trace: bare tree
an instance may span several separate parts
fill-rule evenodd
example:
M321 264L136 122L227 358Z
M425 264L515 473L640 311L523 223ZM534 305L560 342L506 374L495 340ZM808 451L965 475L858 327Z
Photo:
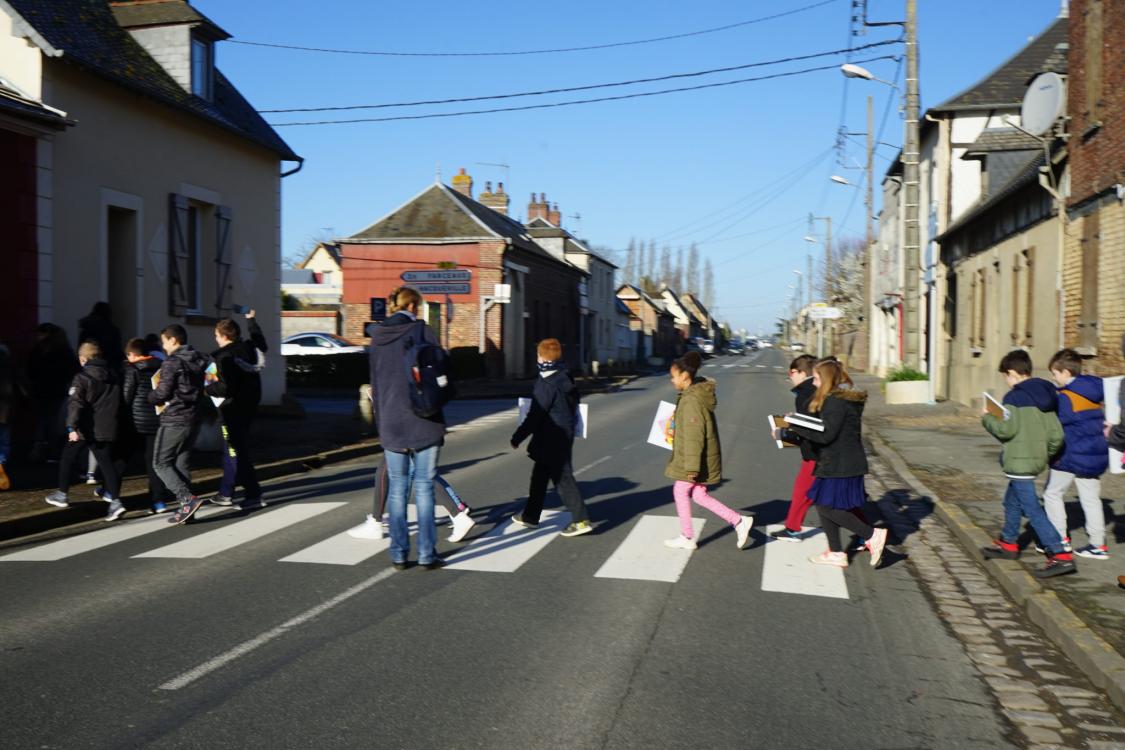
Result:
M636 243L635 239L631 238L627 247L625 264L623 271L623 283L634 284L636 277Z
M673 281L669 283L679 292L684 289L685 280L684 257L684 249L682 245L677 248L675 264L673 270Z
M692 243L689 250L688 262L686 268L684 284L686 288L685 291L697 294L701 292L700 259L699 251L696 244Z
M709 258L705 260L703 287L703 304L710 310L714 309L716 301L716 295L712 265Z
M648 259L648 265L646 270L646 274L651 281L656 281L658 277L657 264L657 249L655 240L650 240L649 244Z
M641 282L643 278L647 276L647 247L643 239L639 244L639 256L632 283L638 286L642 286Z
M659 283L672 287L674 287L673 278L671 250L670 246L664 245L661 251L659 273Z
M826 274L823 280L827 290L825 298L828 303L839 308L844 315L837 323L839 331L856 330L860 327L865 310L864 283L864 240L859 237L841 242L837 245L830 276Z
M297 268L313 251L319 244L331 244L335 239L332 228L323 228L315 232L308 234L296 250L282 257L282 267L291 269Z

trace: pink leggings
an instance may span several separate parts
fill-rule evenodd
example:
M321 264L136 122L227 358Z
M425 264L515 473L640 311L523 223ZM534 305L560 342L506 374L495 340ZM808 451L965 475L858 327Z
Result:
M709 510L731 525L737 525L741 519L741 515L708 494L706 486L686 481L675 481L673 491L677 513L680 523L683 536L689 539L693 538L693 533L690 503L693 499L698 505Z

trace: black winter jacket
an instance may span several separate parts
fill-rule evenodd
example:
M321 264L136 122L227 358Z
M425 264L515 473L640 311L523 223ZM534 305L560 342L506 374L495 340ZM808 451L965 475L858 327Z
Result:
M261 399L261 385L259 353L264 354L268 348L263 333L252 317L249 322L250 338L233 342L213 352L211 356L217 367L219 380L206 385L205 390L208 396L226 399L219 407L224 419L251 419L255 414Z
M155 357L150 356L125 365L123 380L123 396L124 402L132 419L134 430L140 434L155 434L159 425L159 418L148 398L153 389L151 383L152 376L160 369L161 361Z
M795 412L801 414L809 414L808 406L816 390L811 375L791 390L795 397ZM791 430L782 429L782 438L789 442L798 442L803 461L816 461L816 445L810 441L801 437Z
M107 363L101 359L91 359L74 378L69 393L66 423L68 431L76 431L82 439L87 441L112 442L117 438L119 416L121 405L121 388L119 376L108 368Z
M862 476L869 470L862 440L861 419L867 396L866 392L854 388L838 387L825 400L819 415L826 428L821 432L794 425L790 428L801 437L817 445L815 476L823 478L840 478Z
M159 369L160 383L148 396L149 403L153 405L167 404L160 416L160 424L191 424L196 420L203 395L204 372L209 363L206 357L188 345L183 345L165 359Z
M384 322L371 328L371 345L369 355L372 394L379 437L384 449L396 452L419 451L443 443L446 428L443 412L426 419L414 413L410 396L406 352L412 340L411 334L417 330L415 320L400 311L391 316ZM425 340L435 345L439 345L436 335L429 326L423 326Z
M533 388L531 405L527 416L512 436L511 441L516 446L530 435L531 440L528 446L528 454L534 461L556 465L570 464L575 433L576 413L580 398L574 382L565 370L560 370L551 375L538 378Z

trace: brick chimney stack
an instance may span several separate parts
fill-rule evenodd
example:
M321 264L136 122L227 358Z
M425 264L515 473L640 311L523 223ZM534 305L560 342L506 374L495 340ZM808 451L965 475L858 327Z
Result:
M452 187L458 192L470 198L473 197L472 189L473 183L471 176L467 174L465 168L461 167L458 174L452 178Z
M540 218L549 221L549 205L546 201L545 193L539 194L539 200L536 202L536 194L532 193L528 208L527 221L530 222L536 218Z
M548 213L547 220L556 227L561 227L561 215L559 211L557 202Z
M480 194L479 198L479 202L493 210L504 215L508 215L510 203L510 198L504 191L504 187L502 182L497 183L497 190L493 193L491 182L486 182L485 191Z

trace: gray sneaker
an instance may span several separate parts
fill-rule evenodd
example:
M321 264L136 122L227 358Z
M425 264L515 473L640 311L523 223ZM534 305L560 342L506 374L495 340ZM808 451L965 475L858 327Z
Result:
M211 497L209 501L211 504L219 506L232 506L234 503L232 497L225 496L217 493L217 494Z
M109 499L109 508L104 520L108 522L116 520L126 512L126 509L120 501L115 499Z
M255 498L246 498L237 505L241 510L246 511L254 510L267 507L267 503L260 497Z
M69 507L68 496L66 493L57 490L46 496L45 501L50 505L61 508Z

